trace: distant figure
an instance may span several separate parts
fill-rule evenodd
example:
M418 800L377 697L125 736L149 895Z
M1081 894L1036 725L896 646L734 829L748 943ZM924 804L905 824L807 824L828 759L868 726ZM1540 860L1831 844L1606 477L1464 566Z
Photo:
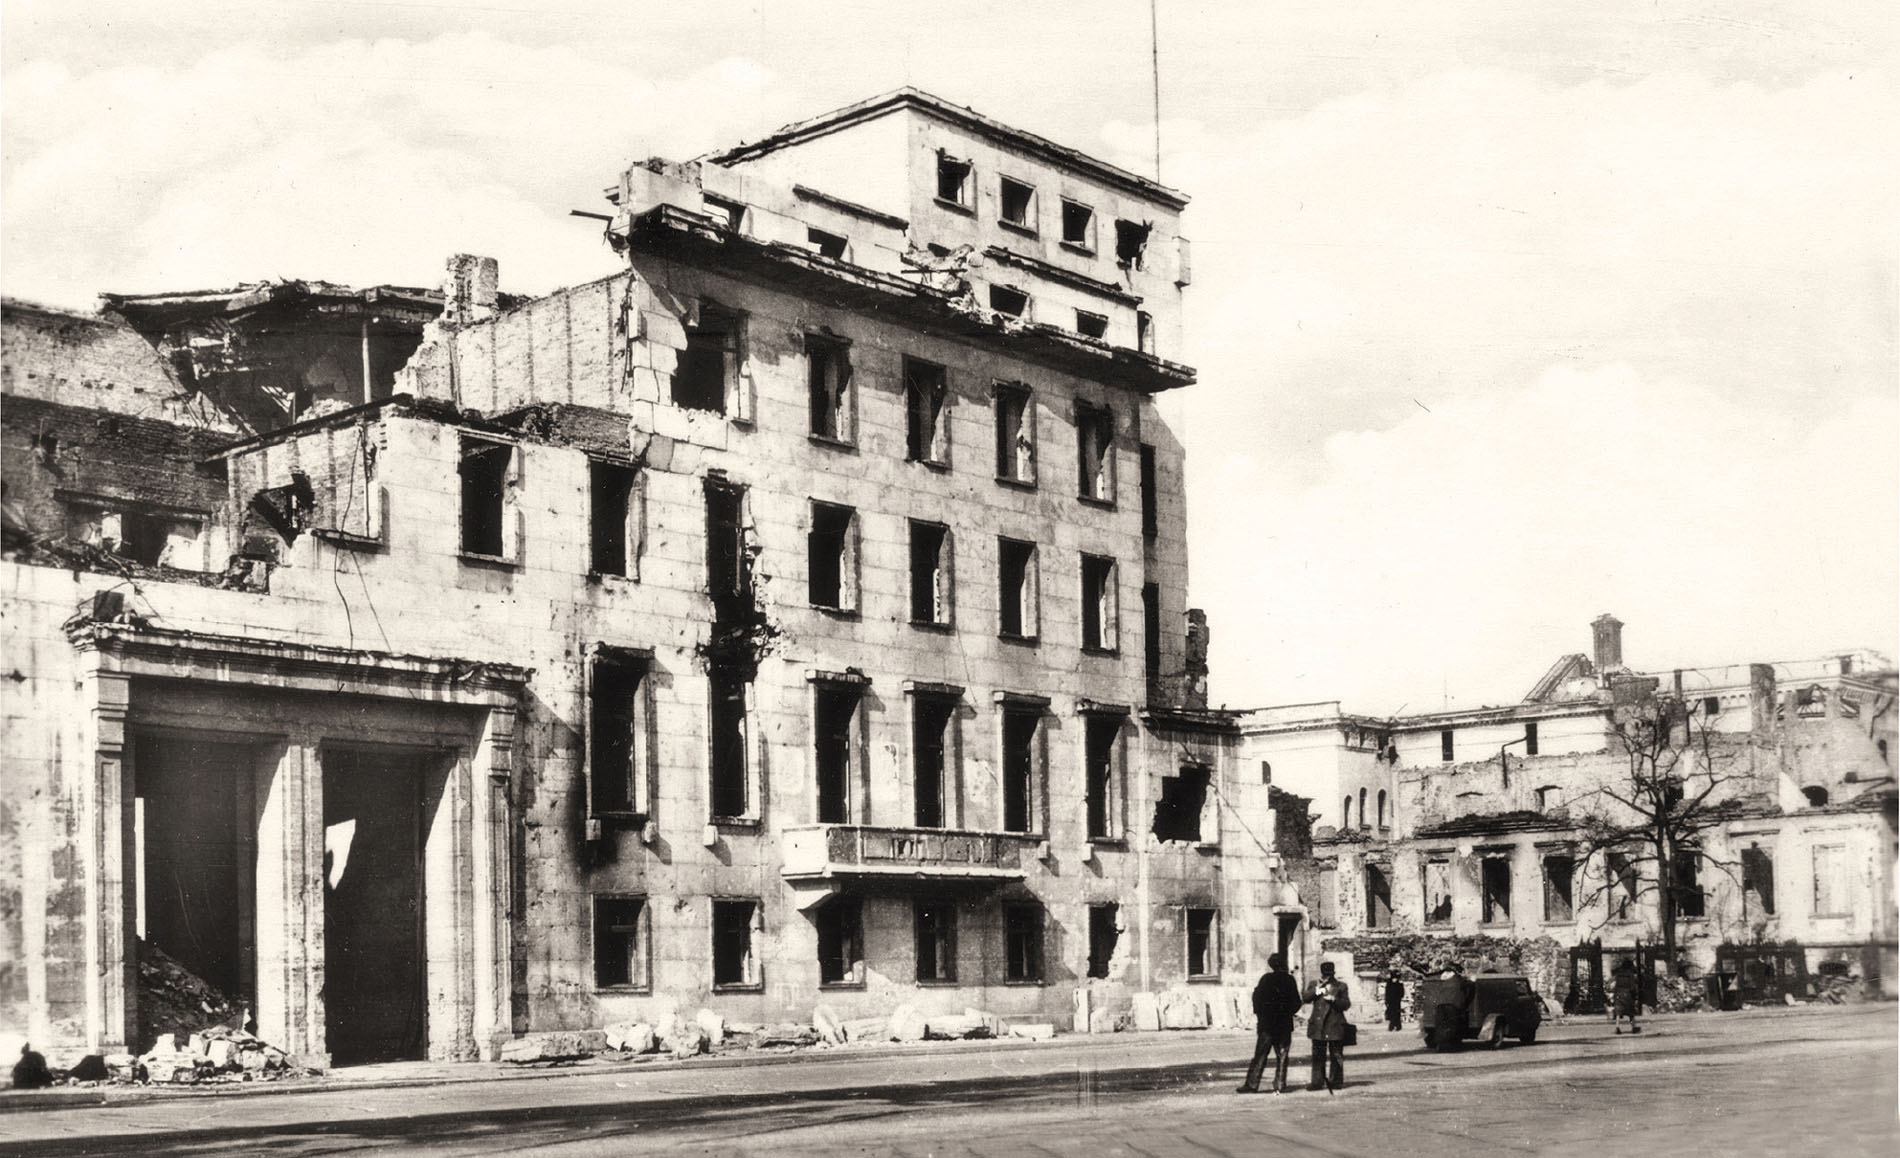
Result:
M1631 1034L1641 1033L1637 1020L1639 1005L1639 979L1635 964L1628 958L1623 958L1612 973L1612 1020L1617 1036L1623 1033L1621 1022L1623 1018L1628 1018Z
M1385 983L1384 992L1386 1019L1389 1031L1397 1031L1401 1029L1403 1006L1406 989L1399 972L1396 968L1391 970Z
M12 1088L26 1090L46 1088L53 1084L54 1078L42 1054L32 1050L28 1044L22 1046L21 1058L14 1065L11 1078Z
M1298 987L1286 969L1285 955L1276 952L1268 958L1269 971L1260 978L1253 995L1253 1005L1257 1020L1257 1038L1256 1049L1244 1083L1236 1089L1240 1093L1256 1093L1270 1053L1276 1057L1272 1091L1276 1094L1284 1092L1295 1016L1302 1004Z
M1320 980L1310 984L1302 1002L1313 1005L1308 1022L1308 1036L1312 1043L1312 1059L1308 1090L1333 1089L1343 1085L1343 1048L1349 1029L1344 1013L1351 1005L1347 986L1336 978L1333 962L1322 962Z

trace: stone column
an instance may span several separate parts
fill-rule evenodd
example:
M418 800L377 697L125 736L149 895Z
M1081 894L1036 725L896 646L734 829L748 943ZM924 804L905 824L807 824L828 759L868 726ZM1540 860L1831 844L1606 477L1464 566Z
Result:
M324 932L324 848L322 766L318 735L300 727L279 747L266 747L257 769L256 958L258 1007L255 1013L259 1036L310 1066L328 1066L323 997L325 949Z
M511 779L517 710L511 707L492 707L470 771L470 802L472 806L469 876L474 885L472 898L473 1030L475 1044L483 1058L493 1060L513 1033L511 960L512 940L508 908L511 895Z
M91 706L84 724L87 748L93 753L89 774L78 787L82 820L77 830L80 855L91 864L83 872L85 907L85 1042L92 1050L125 1050L136 1016L136 938L130 927L135 917L128 887L135 881L134 829L128 804L130 771L125 760L126 718L129 705L129 680L103 652L89 649L81 654L83 702Z

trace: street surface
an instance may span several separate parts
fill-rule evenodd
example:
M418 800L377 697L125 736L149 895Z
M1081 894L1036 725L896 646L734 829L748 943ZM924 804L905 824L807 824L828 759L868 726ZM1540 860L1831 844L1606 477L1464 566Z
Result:
M0 1155L399 1154L996 1155L1076 1156L1257 1155L1484 1158L1494 1155L1893 1155L1896 1151L1896 1008L1880 1004L1652 1018L1640 1037L1614 1037L1600 1019L1546 1026L1537 1043L1440 1055L1421 1050L1416 1035L1364 1024L1340 1093L1236 1096L1252 1037L1216 1032L1131 1035L1019 1046L951 1044L932 1052L838 1051L780 1064L600 1064L492 1078L493 1067L460 1067L484 1077L389 1089L406 1072L395 1066L343 1072L298 1093L263 1088L113 1100L102 1106L0 1113ZM1303 1080L1304 1042L1299 1041L1293 1073Z

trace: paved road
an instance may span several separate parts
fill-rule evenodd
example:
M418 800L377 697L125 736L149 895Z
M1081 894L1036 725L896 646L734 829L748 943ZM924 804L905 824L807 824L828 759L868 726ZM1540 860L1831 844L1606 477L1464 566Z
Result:
M841 1055L790 1064L740 1067L604 1066L513 1080L465 1081L399 1090L340 1079L315 1092L199 1095L0 1116L0 1154L534 1154L1034 1155L1086 1158L1167 1155L1306 1155L1423 1158L1488 1158L1493 1155L1893 1155L1896 1151L1896 1009L1888 1005L1656 1019L1641 1038L1612 1037L1600 1021L1549 1028L1538 1044L1441 1056L1421 1051L1412 1035L1365 1029L1342 1092L1242 1097L1233 1093L1251 1042L1234 1034L1143 1035L1026 1047L889 1056Z

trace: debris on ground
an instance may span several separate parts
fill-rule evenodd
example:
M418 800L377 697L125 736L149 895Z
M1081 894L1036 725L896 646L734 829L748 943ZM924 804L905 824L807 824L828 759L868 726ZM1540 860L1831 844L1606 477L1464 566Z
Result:
M243 1008L150 941L139 940L137 946L139 982L138 1003L138 1044L155 1042L168 1035L191 1034L214 1027L242 1028L247 1016Z

